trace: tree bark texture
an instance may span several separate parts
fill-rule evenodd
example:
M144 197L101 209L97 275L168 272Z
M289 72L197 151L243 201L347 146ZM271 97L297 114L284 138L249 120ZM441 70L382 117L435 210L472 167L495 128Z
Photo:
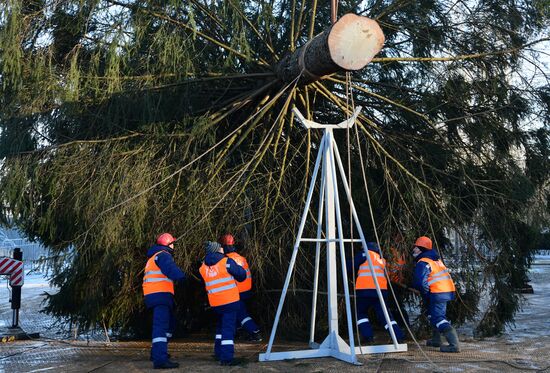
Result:
M349 13L343 16L332 26L303 45L290 54L284 57L275 67L275 71L279 79L286 83L291 82L300 75L299 84L307 84L320 79L324 76L341 71L359 70L366 66L381 49L385 39L382 31L377 22L369 18Z

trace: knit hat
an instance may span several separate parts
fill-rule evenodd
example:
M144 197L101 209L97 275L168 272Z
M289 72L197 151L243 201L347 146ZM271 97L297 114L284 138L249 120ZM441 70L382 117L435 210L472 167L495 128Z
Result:
M208 255L208 253L213 253L218 252L218 251L221 247L221 246L218 242L212 241L206 241L205 244L205 251Z
M366 245L368 250L374 251L379 253L380 251L380 249L377 243L375 242L367 242Z

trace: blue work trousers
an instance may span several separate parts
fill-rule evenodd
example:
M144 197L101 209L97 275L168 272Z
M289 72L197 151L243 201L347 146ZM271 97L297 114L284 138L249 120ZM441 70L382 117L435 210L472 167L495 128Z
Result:
M168 347L167 347L169 338L171 338L175 328L175 318L173 314L173 307L166 305L158 305L153 308L153 318L152 339L151 356L154 363L159 364L166 362L168 359Z
M446 301L442 302L436 302L430 301L428 305L428 318L433 328L438 329L441 333L450 326L450 322L446 318L446 311L447 303Z
M368 340L373 338L373 332L371 322L368 317L368 310L372 307L374 308L376 316L379 322L384 325L386 330L388 330L388 326L385 319L382 307L378 298L379 297L357 297L357 324L362 337ZM398 340L404 339L404 335L402 331L394 320L390 310L387 311L391 321L391 325Z
M215 345L214 351L217 358L223 362L229 362L233 360L234 352L234 338L236 329L237 311L236 309L234 310L227 310L221 311L215 310L218 315L216 328Z
M408 326L410 327L410 322L408 313L406 309L404 301L405 297L404 290L398 286L394 286L393 288L397 302L395 300L392 294L388 294L388 300L387 305L392 314L396 316L398 325L404 329ZM400 309L403 317L402 318L399 311Z
M259 332L259 327L255 322L250 316L247 310L247 306L245 301L241 299L239 302L239 309L237 315L237 319L238 327L243 327L249 334L253 334Z

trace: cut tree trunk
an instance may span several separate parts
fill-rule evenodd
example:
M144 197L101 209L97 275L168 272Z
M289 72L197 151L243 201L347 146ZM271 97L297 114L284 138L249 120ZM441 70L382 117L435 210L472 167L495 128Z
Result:
M333 73L341 71L358 70L366 66L381 49L385 40L383 32L377 22L369 18L349 13L345 15L329 28L290 54L284 57L275 67L276 74L280 80L286 83L291 82L300 75L299 84L305 84L313 82Z

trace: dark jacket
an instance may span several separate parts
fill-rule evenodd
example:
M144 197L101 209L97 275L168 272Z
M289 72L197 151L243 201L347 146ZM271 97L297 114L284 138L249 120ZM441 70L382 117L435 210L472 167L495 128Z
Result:
M420 291L424 299L431 302L446 302L455 299L455 292L433 293L429 292L428 277L431 271L428 263L419 260L423 258L427 258L436 261L440 259L439 255L435 249L431 250L427 250L418 255L415 259L416 263L413 276L413 287Z
M232 252L236 252L236 247L233 245L222 245L224 250L224 253L227 254Z
M358 272L361 265L367 261L365 251L361 250L355 254L353 265L354 265L353 271L353 275L356 280L357 278ZM363 298L369 297L370 298L374 297L377 298L378 296L376 289L356 289L356 296ZM377 244L373 242L367 242L367 246L368 250L380 254L380 250ZM351 272L352 266L351 260L347 260L347 270ZM387 290L381 290L383 297L387 297Z
M240 298L241 300L245 300L251 298L253 294L251 289L247 291L243 292L240 293ZM236 247L232 245L223 245L224 253L226 254L234 252L236 252Z
M231 258L227 258L227 270L229 274L233 276L235 280L239 282L243 282L246 278L246 271L240 266ZM217 253L209 253L204 257L204 262L207 266L211 266L217 264L221 260L226 257L224 254L215 252ZM225 305L212 308L218 312L231 311L235 311L239 309L239 302L234 302Z
M156 256L155 261L157 265L165 276L174 281L174 283L183 281L185 278L185 274L176 264L173 259L173 251L170 247L156 244L150 248L147 253L147 258L149 259L158 252L162 252ZM151 308L160 305L167 305L173 308L174 302L174 298L172 294L168 292L160 292L158 293L153 293L145 296L145 303L147 308Z

